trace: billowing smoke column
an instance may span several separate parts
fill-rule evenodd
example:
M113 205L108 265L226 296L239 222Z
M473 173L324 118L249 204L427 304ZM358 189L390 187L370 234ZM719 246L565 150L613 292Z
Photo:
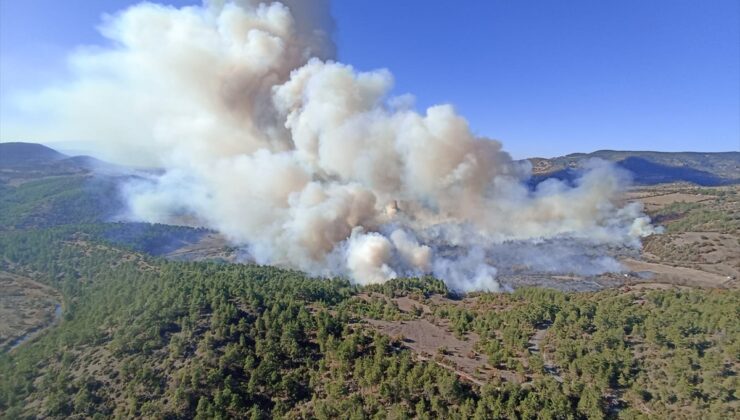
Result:
M393 82L389 71L357 72L350 66L332 61L331 24L327 5L294 0L282 4L251 1L210 1L200 7L173 8L144 2L106 19L101 32L114 43L109 49L81 50L71 57L74 82L28 97L26 106L35 112L47 111L51 121L36 138L54 136L89 140L111 160L166 168L165 174L126 186L132 218L163 223L189 218L221 232L236 244L247 248L255 261L297 268L318 275L345 275L360 284L379 283L395 277L432 273L459 291L506 289L497 282L490 251L509 242L532 252L542 240L563 239L560 243L639 245L639 237L652 231L648 220L634 204L622 207L616 204L625 182L624 176L606 163L594 163L573 186L550 179L533 190L525 184L531 168L512 160L498 142L472 135L467 123L448 105L434 106L421 113L411 108L408 97L388 97Z

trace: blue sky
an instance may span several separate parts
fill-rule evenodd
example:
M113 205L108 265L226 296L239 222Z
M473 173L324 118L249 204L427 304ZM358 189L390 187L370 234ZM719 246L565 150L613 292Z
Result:
M527 0L455 1L334 0L333 11L337 24L338 59L363 70L387 67L396 77L395 93L415 94L419 109L438 103L452 103L469 121L475 133L499 139L515 157L548 156L607 148L676 151L688 150L711 151L740 150L740 2L733 0L690 1L680 0L531 1ZM12 91L37 88L64 77L64 56L78 45L103 43L95 28L104 12L113 12L135 2L123 0L0 0L0 104L4 104ZM198 3L193 1L161 1L177 5Z

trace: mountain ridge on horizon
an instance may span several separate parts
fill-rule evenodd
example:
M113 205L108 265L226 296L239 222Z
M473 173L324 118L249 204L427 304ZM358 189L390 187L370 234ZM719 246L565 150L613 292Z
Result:
M586 160L598 158L613 162L632 173L635 184L648 185L672 182L687 182L705 186L731 185L740 183L740 151L716 152L697 152L628 151L603 149L592 152L576 152L552 158L533 157L525 159L532 164L533 182L538 183L547 178L574 179ZM7 167L37 163L63 162L68 165L79 166L89 169L93 164L105 164L108 163L88 155L66 155L47 145L30 142L2 142L0 146L0 166Z

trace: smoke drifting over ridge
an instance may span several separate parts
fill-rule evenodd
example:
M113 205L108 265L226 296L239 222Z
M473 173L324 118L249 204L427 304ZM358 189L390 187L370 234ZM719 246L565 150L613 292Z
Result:
M318 275L345 275L360 284L379 283L395 277L431 273L459 291L507 289L496 281L493 253L505 249L541 262L543 240L574 248L609 244L639 247L639 238L654 231L638 204L619 206L617 200L628 180L624 173L603 162L594 162L573 187L557 180L547 180L531 191L525 184L531 168L513 161L498 142L473 135L466 121L447 105L431 107L421 114L409 107L407 98L388 97L393 78L388 71L358 72L350 66L332 61L334 50L330 37L333 26L326 1L312 4L298 0L271 4L248 1L210 1L199 7L173 8L144 2L107 18L100 29L114 47L78 51L70 60L75 80L25 98L26 111L47 114L50 123L37 128L36 138L62 137L86 140L111 160L166 168L165 174L126 185L132 219L165 223L187 216L226 235L233 243L245 247L257 262L290 266ZM590 257L589 271L613 271L617 262L606 256Z

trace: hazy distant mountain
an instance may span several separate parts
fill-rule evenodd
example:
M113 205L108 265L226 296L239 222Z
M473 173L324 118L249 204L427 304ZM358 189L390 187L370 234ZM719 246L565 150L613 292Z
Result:
M121 168L89 156L68 156L42 144L18 142L10 142L8 143L0 143L0 183L15 183L53 176L82 175L87 175L93 172L100 174L121 172Z
M7 143L0 143L0 167L13 167L35 163L46 163L60 160L69 157L53 149L43 145L34 143L12 142Z
M14 142L16 143L0 143L0 224L5 228L45 227L71 223L86 223L104 220L121 211L123 205L119 197L118 186L123 176L114 169L117 167L87 156L78 156L70 157L46 146L39 144Z
M722 152L716 153L680 152L624 151L601 150L591 153L576 153L550 159L540 158L533 158L529 159L533 166L533 172L537 181L552 177L563 179L572 179L586 160L593 158L599 158L610 161L616 162L618 166L628 170L633 174L635 183L639 184L648 185L671 182L688 182L706 186L714 186L740 183L740 152Z
M117 219L126 206L119 189L122 182L137 176L124 168L104 162L89 156L68 156L46 146L30 143L0 143L0 231L33 228L44 228L74 224L102 223ZM202 229L141 223L109 223L99 226L99 235L106 240L154 255L161 255L187 244L195 242L207 232Z

